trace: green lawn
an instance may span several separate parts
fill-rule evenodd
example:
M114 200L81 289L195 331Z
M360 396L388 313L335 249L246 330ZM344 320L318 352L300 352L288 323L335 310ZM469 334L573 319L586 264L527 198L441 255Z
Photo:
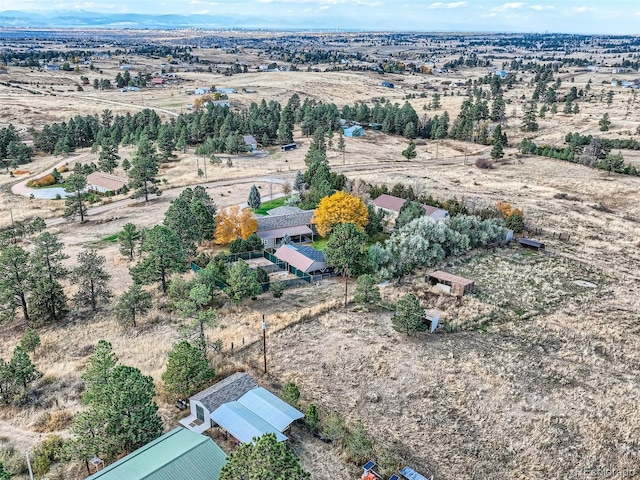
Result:
M330 236L326 236L328 237L317 237L312 246L316 249L322 251L324 251L330 238Z
M118 239L118 235L116 234L114 234L103 238L102 241L114 243L116 243Z
M286 196L263 202L258 209L255 210L255 213L259 215L266 215L268 211L273 209L284 205L287 200L288 200L289 196Z

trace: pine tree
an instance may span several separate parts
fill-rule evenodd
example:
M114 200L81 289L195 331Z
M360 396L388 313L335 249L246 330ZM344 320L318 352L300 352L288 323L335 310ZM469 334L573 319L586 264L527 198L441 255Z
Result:
M4 320L12 320L15 316L16 307L21 309L24 319L28 324L31 320L27 301L28 295L31 290L33 281L33 273L29 262L30 256L22 247L15 245L9 245L0 250L0 318Z
M129 258L129 260L133 260L135 249L141 237L141 234L139 230L137 230L135 225L131 223L128 223L123 226L123 230L118 233L118 240L120 244L120 253L125 256Z
M608 113L604 113L603 116L599 122L600 127L600 131L608 131L611 124L610 118Z
M248 298L254 299L262 293L262 288L257 280L256 272L250 268L246 261L240 259L230 267L227 281L228 287L224 290L234 304L238 304Z
M142 289L141 285L134 283L128 290L121 295L116 305L116 315L118 319L123 325L136 327L136 320L150 310L152 306L151 295Z
M112 296L108 286L111 275L105 270L104 265L106 260L105 257L98 255L96 250L88 250L79 253L77 259L77 264L71 273L71 283L79 285L79 289L74 298L74 303L78 306L90 306L94 313L97 309L98 301L102 301L107 302Z
M192 345L188 341L184 340L174 345L169 354L166 369L161 378L164 383L165 390L169 393L178 397L187 397L205 388L212 381L215 376L215 372L210 366L202 350Z
M184 330L188 335L195 333L198 338L198 343L202 352L206 357L208 344L205 332L205 327L214 327L216 320L216 312L208 306L212 301L211 286L203 284L197 284L190 288L187 298L174 302L179 315L191 321Z
M343 223L337 225L334 229L326 248L325 253L327 265L333 267L335 272L341 272L345 281L345 294L344 303L346 308L348 296L348 277L358 275L364 272L368 265L368 255L364 245L366 241L366 234L362 231L353 223Z
M367 274L359 276L356 283L356 289L354 297L354 301L359 304L375 304L381 301L380 289L377 284L378 282L374 276Z
M423 331L427 328L423 321L424 311L415 295L410 292L397 302L396 312L392 319L393 328L398 331L404 332L408 335L417 331Z
M86 176L80 173L73 173L67 178L66 185L64 189L68 195L65 200L66 205L67 207L64 214L65 217L75 218L78 214L80 217L80 221L83 223L86 215L86 208L85 204L86 200L86 194L87 180Z
M118 160L121 158L118 154L118 147L116 141L108 137L103 139L101 146L101 151L98 160L98 167L101 171L111 173L118 165Z
M139 144L137 152L132 161L132 167L128 173L130 180L130 186L135 189L133 194L133 198L139 198L144 197L147 203L149 199L149 195L154 194L160 195L160 191L157 185L159 182L156 178L158 171L158 164L155 147L148 139L142 139Z
M537 131L539 127L536 121L536 113L537 107L535 101L527 102L524 112L522 123L522 130L529 132Z
M69 257L63 253L64 246L55 236L48 232L44 232L34 240L35 248L31 258L31 263L33 274L32 294L30 300L32 316L39 319L57 321L63 316L67 309L65 293L59 281L67 277L68 271L61 263Z
M409 145L406 149L402 151L402 155L408 160L415 158L417 156L416 147L416 146L412 139L409 143Z
M9 368L13 377L15 383L22 386L26 394L29 383L40 377L41 373L37 371L34 365L31 361L27 352L22 346L17 346L14 350L12 359L9 364Z
M34 352L41 342L38 332L34 329L30 327L27 327L20 342L20 346L27 352Z
M179 236L166 226L161 225L157 225L148 231L142 244L142 251L148 253L143 259L131 269L131 273L136 283L147 284L157 282L161 283L162 291L166 293L168 285L168 277L173 273L183 272L186 268L186 253L184 249Z
M252 184L248 198L248 206L254 210L259 208L261 204L261 197L259 192L256 186Z

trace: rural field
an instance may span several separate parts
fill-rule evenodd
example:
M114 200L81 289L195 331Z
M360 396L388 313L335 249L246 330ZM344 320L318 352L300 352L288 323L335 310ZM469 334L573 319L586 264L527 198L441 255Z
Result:
M290 381L301 391L300 406L317 405L321 419L338 412L350 426L361 420L373 441L373 454L390 474L406 464L437 480L486 479L589 478L590 472L605 469L624 473L606 478L639 478L640 396L640 178L518 151L522 138L531 138L539 145L564 146L567 132L602 136L598 122L606 110L612 123L606 137L639 140L640 113L632 89L617 90L610 106L600 99L610 89L611 73L582 71L566 66L561 89L591 87L577 114L547 113L534 133L522 131L525 103L536 83L530 70L504 95L507 105L503 130L509 138L503 156L486 169L476 168L476 160L490 158L492 146L449 138L415 138L416 157L409 159L401 155L409 139L369 129L361 138L345 138L344 153L339 150L335 136L325 155L332 172L346 175L349 190L369 200L368 185L410 185L417 196L463 201L470 214L506 202L523 211L527 235L546 244L545 251L535 253L512 244L474 250L433 266L475 281L475 293L457 299L426 284L425 267L381 285L381 306L342 305L344 282L340 276L285 291L281 299L264 294L238 305L225 301L217 310L217 322L206 330L210 341L222 341L222 351L208 353L219 378L244 369L277 394ZM402 105L407 100L420 117L448 114L455 120L467 96L465 82L487 76L487 68L460 68L445 74L388 74L384 77L369 71L256 71L265 58L253 51L228 52L202 48L199 56L225 64L239 60L253 66L248 73L229 75L184 70L180 84L134 92L74 88L87 69L69 73L12 67L0 79L0 128L12 123L24 141L32 142L34 129L78 115L99 115L107 108L116 116L152 108L164 122L174 121L194 99L187 91L204 86L235 88L238 93L228 95L234 109L249 108L252 102L275 101L285 105L292 94L340 107L381 97ZM298 173L308 169L304 159L314 140L297 126L292 133L299 148L284 153L277 145L265 148L265 155L219 153L221 164L207 164L206 178L197 174L207 160L190 145L171 162L161 164L158 176L163 193L147 202L122 196L105 197L90 206L86 223L62 219L65 201L30 198L25 183L60 164L96 162L99 154L82 147L64 157L41 153L10 176L8 168L0 173L0 229L39 216L47 221L49 231L64 244L65 266L72 269L80 252L91 247L104 257L115 299L131 287L130 262L120 252L116 237L127 222L146 229L162 223L169 206L187 186L201 185L219 208L244 204L254 184L264 199L286 195ZM42 377L33 382L26 404L0 406L0 456L19 464L17 457L53 433L69 440L71 417L81 410L82 376L98 339L110 342L120 361L152 376L165 432L187 413L177 410L161 379L171 347L183 337L184 320L175 312L169 299L153 286L153 307L134 329L123 327L116 318L115 301L101 306L96 313L74 309L60 322L37 326L42 343L31 356ZM313 480L358 478L362 469L344 457L338 447L315 437L299 424L291 432L291 445ZM414 293L424 308L439 308L445 326L432 334L407 335L392 329L393 305L407 293ZM9 359L26 328L23 318L0 324L0 358ZM85 466L77 461L53 466L51 478L85 478ZM120 70L118 57L94 62L102 77L114 77ZM141 71L154 72L160 60L131 56L126 60ZM262 315L266 315L268 373L262 373ZM205 240L198 250L213 255L224 248ZM638 151L624 150L625 163L640 166ZM434 89L442 93L440 108L428 109ZM134 146L121 146L120 158L134 158ZM213 436L227 452L234 447L215 431ZM395 81L395 89L381 87L381 77ZM33 236L19 241L26 250L33 249ZM65 282L65 291L72 296L78 288ZM114 173L127 176L120 166Z

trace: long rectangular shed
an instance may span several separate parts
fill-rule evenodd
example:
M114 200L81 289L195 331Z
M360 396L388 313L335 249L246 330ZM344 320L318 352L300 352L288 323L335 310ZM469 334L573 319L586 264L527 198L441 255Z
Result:
M535 240L523 238L520 238L518 241L520 245L524 248L526 248L537 251L544 250L545 248L545 244L541 242Z
M293 422L304 417L304 414L264 388L259 387L246 393L237 401L250 410L259 415L270 424L282 432L286 431Z
M218 480L222 469L226 463L226 455L211 438L181 427L177 427L112 464L90 476L87 480L172 480L182 478L192 480Z
M462 296L466 293L472 293L475 285L474 281L442 271L435 271L428 274L426 280L432 285L443 285L449 288L451 293L457 296Z

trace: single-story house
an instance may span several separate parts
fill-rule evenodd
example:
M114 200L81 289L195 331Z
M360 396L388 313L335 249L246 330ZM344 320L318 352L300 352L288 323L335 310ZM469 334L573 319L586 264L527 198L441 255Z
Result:
M474 281L442 271L436 271L427 274L426 279L431 285L437 285L439 288L447 293L450 293L461 298L466 293L472 293L474 289Z
M255 437L259 437L267 433L274 433L279 442L287 439L283 432L287 431L293 422L304 417L304 414L291 406L272 393L261 387L250 390L237 400L223 404L211 413L211 420L223 430L235 438L238 442L243 443L251 442Z
M154 85L162 85L166 82L165 81L163 78L159 77L154 77L153 79L152 77L151 83Z
M268 212L268 215L257 218L258 225L256 234L262 239L265 248L274 248L280 245L285 237L288 236L292 242L300 243L306 241L313 241L314 233L311 222L314 212L313 210L302 210L297 207L279 207Z
M226 455L218 445L209 437L191 431L180 426L172 430L112 464L90 476L87 480L161 480L182 478L192 480L218 480L222 469L226 463L227 459Z
M217 100L215 101L211 101L210 103L215 106L231 108L231 102L228 100Z
M242 372L237 372L206 389L194 395L189 399L190 409L190 415L179 422L186 427L198 433L202 433L212 427L210 416L212 412L225 403L237 400L250 390L258 387L257 382L249 374Z
M56 64L47 64L45 68L50 71L59 71L60 69L60 65Z
M319 274L328 272L328 267L323 252L309 246L299 246L288 244L283 244L273 255L287 265L287 270L292 271L292 269L309 274Z
M209 93L211 89L208 87L203 87L195 89L193 93L197 95L203 95Z
M236 92L236 90L232 88L225 88L217 87L216 89L215 87L215 92L219 93L228 94L235 94Z
M360 137L364 136L364 131L361 125L353 125L353 126L346 128L343 129L344 136L349 137Z
M126 179L102 172L95 171L87 176L87 186L88 190L103 193L110 193L119 194L128 182Z
M132 68L132 66L127 64L123 65L121 65L120 68L124 70L131 70Z
M394 224L403 205L406 201L405 199L386 194L381 195L372 201L373 204L376 208L387 212L389 223ZM450 213L446 210L428 205L422 205L426 215L433 220L440 221L450 218Z
M250 146L251 151L253 151L257 150L258 146L258 142L256 140L253 136L254 135L243 135L243 139L246 145Z

